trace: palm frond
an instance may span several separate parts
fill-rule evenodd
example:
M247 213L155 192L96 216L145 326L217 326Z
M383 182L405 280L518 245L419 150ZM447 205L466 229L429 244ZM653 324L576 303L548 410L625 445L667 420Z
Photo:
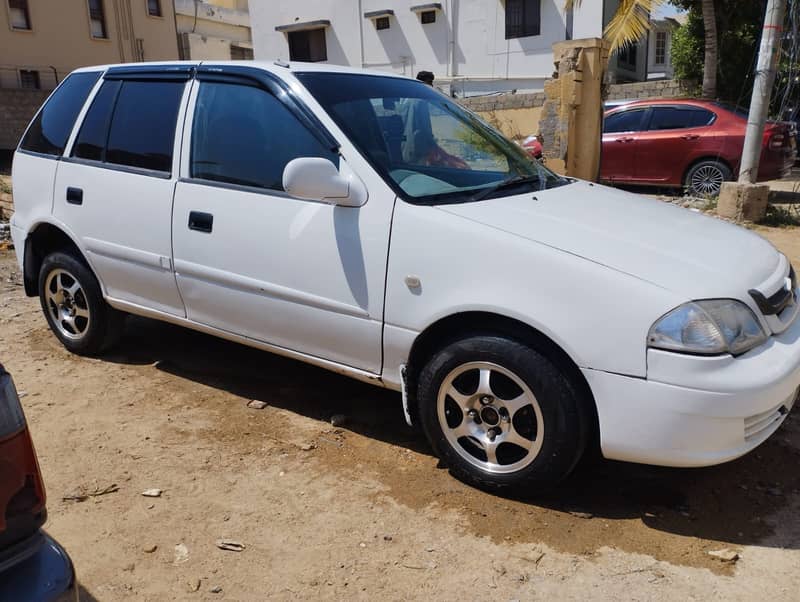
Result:
M605 28L604 37L610 44L612 53L627 45L638 42L648 32L651 26L650 21L650 14L666 2L666 0L620 0L619 6L614 16Z

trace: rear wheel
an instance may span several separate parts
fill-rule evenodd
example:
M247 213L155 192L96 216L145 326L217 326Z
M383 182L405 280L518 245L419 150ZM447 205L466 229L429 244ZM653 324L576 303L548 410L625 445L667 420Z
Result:
M712 160L707 160L699 162L691 167L687 173L685 183L685 187L691 194L702 195L709 195L714 196L719 194L723 182L732 180L732 173L726 165L718 161Z
M72 255L64 252L56 252L47 256L43 261L39 277L39 290L41 306L51 329L66 348L75 353L89 355L97 354L111 346L117 339L121 331L123 315L107 305L103 298L99 284L87 266Z
M433 448L455 476L474 485L488 489L546 487L559 481L570 472L582 455L588 439L587 420L583 405L570 381L549 359L527 344L503 337L482 335L465 338L448 345L433 357L423 369L418 380L417 395L422 425Z

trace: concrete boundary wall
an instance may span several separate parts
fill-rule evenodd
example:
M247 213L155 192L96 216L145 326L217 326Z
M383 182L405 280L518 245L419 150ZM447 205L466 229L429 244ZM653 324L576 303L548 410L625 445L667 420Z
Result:
M20 89L0 89L0 149L5 150L15 149L28 124L40 106L49 95L50 91Z

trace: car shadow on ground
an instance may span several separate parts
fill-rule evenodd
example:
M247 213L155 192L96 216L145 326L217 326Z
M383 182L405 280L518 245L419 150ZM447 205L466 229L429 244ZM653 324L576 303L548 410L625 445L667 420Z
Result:
M788 518L793 524L782 523L779 535L769 518L788 507L800 497L800 422L795 411L773 437L748 456L720 466L691 469L664 468L603 460L598 453L589 453L566 481L550 493L509 494L504 497L517 503L612 520L639 519L650 528L674 534L736 544L755 544L800 549L800 518ZM433 455L422 434L407 426L403 418L400 395L300 362L168 324L130 316L121 345L104 360L135 365L154 364L160 370L249 399L265 400L272 406L325 422L338 413L348 417L346 428L361 435L424 454ZM490 495L475 491L476 496Z

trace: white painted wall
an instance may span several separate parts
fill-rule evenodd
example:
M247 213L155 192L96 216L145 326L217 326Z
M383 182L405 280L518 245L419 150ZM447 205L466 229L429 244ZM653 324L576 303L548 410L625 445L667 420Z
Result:
M521 91L539 91L553 71L552 44L565 39L567 23L562 0L541 0L541 35L505 40L505 0L441 0L442 8L434 24L422 24L418 15L410 10L411 6L425 3L419 0L250 0L250 11L255 58L261 60L290 59L286 34L275 31L276 26L322 19L330 20L331 26L326 29L328 63L358 66L413 75L423 69L433 71L439 83L447 84L452 80L456 89L470 94L517 89ZM602 31L602 1L585 0L574 15L573 38L601 36ZM377 31L372 20L363 17L364 13L384 9L394 9L390 29Z

